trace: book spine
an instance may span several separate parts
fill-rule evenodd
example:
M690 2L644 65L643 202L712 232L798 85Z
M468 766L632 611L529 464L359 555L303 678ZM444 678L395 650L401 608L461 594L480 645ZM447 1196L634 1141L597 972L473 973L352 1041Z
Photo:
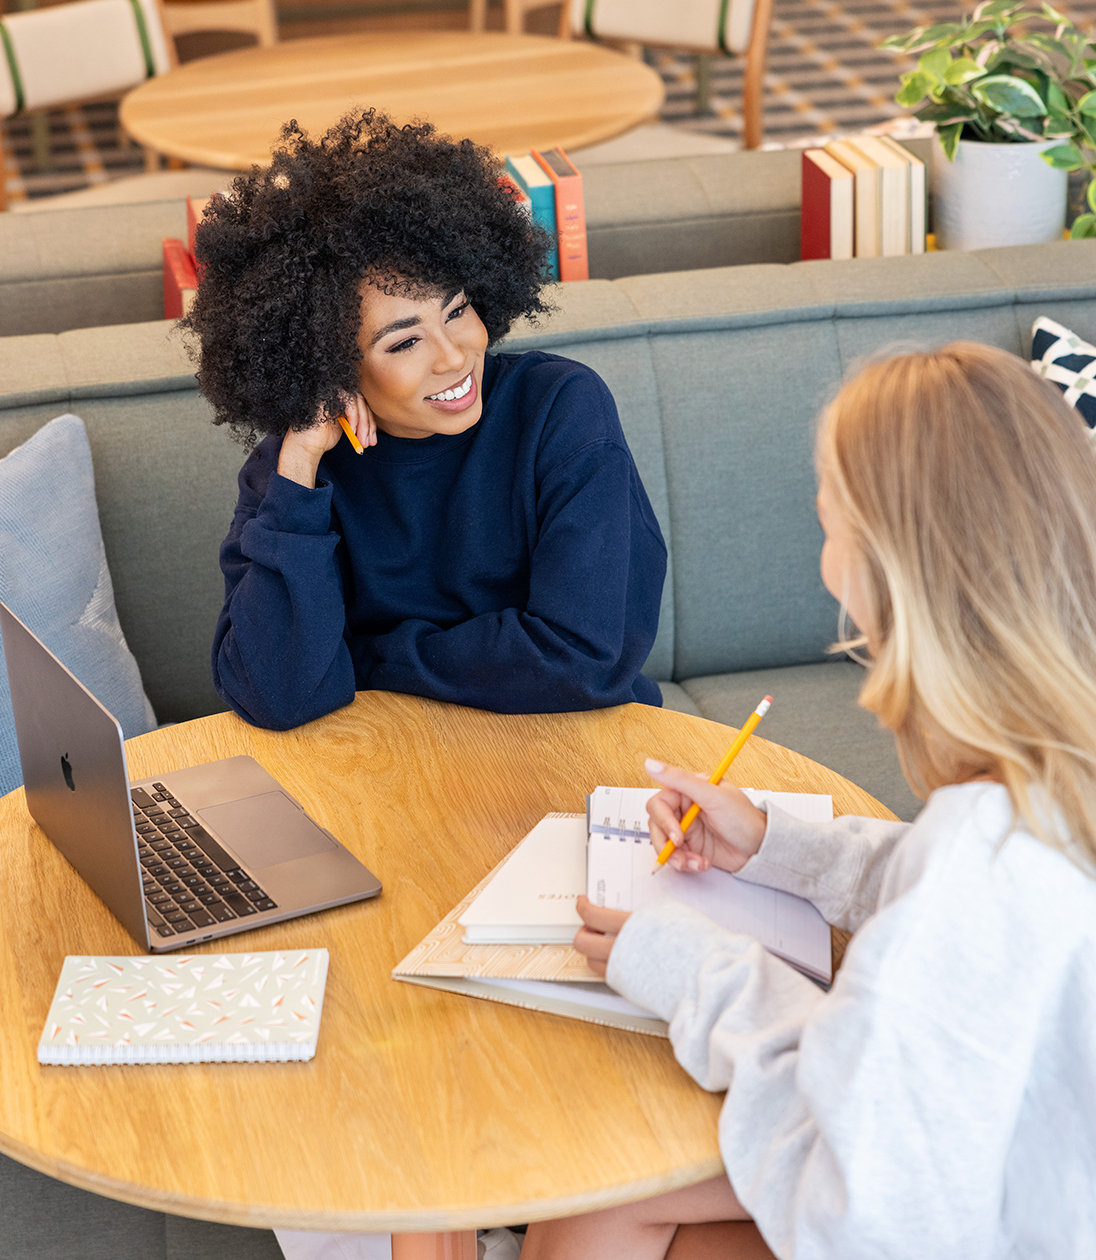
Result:
M812 158L810 150L804 150L801 163L801 260L831 258L832 242L831 212L832 208L832 180Z
M559 248L559 279L564 282L589 279L587 239L582 176L570 163L560 149L555 151L572 172L566 175L559 175L538 151L533 150L532 155L553 181L555 188L555 202Z
M197 279L191 255L182 241L174 238L162 238L163 264L164 319L178 319L187 312L197 290Z
M533 221L546 232L551 243L545 262L545 274L547 279L554 282L560 280L559 254L557 234L556 205L554 186L548 185L528 186L508 157L506 161L507 174L530 199Z

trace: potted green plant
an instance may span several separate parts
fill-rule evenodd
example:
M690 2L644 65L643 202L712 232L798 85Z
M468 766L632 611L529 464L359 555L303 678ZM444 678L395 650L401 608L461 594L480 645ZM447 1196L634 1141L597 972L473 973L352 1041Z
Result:
M1068 172L1081 169L1088 173L1087 200L1092 212L1079 216L1071 228L1073 237L1096 236L1096 52L1092 40L1046 2L1038 11L1014 0L987 0L958 22L920 28L907 35L889 37L880 46L918 57L916 69L902 75L896 103L912 109L915 117L935 125L933 173L935 228L941 248L974 248L990 245L1031 243L1061 238L1065 220Z

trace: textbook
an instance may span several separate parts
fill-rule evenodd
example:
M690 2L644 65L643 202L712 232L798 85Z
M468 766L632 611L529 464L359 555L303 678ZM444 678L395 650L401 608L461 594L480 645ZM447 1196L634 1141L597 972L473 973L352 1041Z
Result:
M38 1048L39 1063L66 1066L170 1063L306 1061L315 1055L329 960L327 949L222 954L145 956L66 956Z
M878 138L869 135L851 137L847 143L876 165L879 171L877 187L879 200L876 209L879 231L879 251L882 256L897 256L909 253L910 231L910 199L909 184L910 162L905 156L900 156Z
M926 224L927 196L925 163L911 153L890 136L880 136L878 141L908 165L909 198L909 233L908 252L914 254L924 253L926 249Z
M530 154L506 157L506 170L509 176L530 199L532 216L535 223L547 233L552 243L547 259L546 272L548 279L558 281L560 277L555 187L552 180Z
M826 985L831 977L830 928L811 904L787 893L747 883L721 870L691 875L667 868L652 876L655 856L645 825L647 800L657 789L597 788L590 798L588 814L549 814L394 968L392 978L654 1035L666 1036L665 1023L628 1003L600 980L570 944L580 924L574 902L583 890L595 901L622 909L636 908L654 895L673 895L730 930L746 932L814 980ZM832 819L832 800L829 796L749 791L754 802L765 799L809 822Z
M867 156L849 141L832 141L825 146L825 152L854 173L854 253L857 258L881 256L881 204L882 200L881 183L882 170L875 161Z
M801 158L801 259L851 259L854 252L854 177L852 172L823 149L806 149Z
M164 319L178 319L188 312L197 290L197 279L192 258L184 243L176 238L162 238L163 266Z
M563 282L589 279L586 225L582 176L563 150L557 147L542 151L532 150L531 155L554 184L555 190L559 276Z

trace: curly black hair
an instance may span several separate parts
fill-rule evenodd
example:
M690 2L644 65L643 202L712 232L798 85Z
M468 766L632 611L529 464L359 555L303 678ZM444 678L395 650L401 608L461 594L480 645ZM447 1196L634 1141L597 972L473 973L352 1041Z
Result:
M372 110L351 112L315 142L290 121L270 167L236 177L230 192L214 196L197 230L194 250L201 280L193 306L181 326L197 338L198 381L218 424L227 424L249 445L262 435L309 428L321 414L334 419L342 409L341 399L359 390L360 284L365 277L389 292L450 295L463 289L494 342L521 316L541 315L550 309L541 296L548 239L515 200L489 149L439 135L429 123L399 126L383 113Z

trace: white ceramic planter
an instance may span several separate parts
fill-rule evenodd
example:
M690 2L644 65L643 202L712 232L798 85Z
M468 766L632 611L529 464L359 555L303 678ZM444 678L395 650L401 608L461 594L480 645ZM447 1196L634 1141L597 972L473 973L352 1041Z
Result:
M1041 243L1061 239L1065 224L1068 172L1050 167L1039 155L1062 140L998 144L960 140L954 162L949 162L938 139L934 136L932 165L933 183L933 219L937 248L967 250L1000 246Z

